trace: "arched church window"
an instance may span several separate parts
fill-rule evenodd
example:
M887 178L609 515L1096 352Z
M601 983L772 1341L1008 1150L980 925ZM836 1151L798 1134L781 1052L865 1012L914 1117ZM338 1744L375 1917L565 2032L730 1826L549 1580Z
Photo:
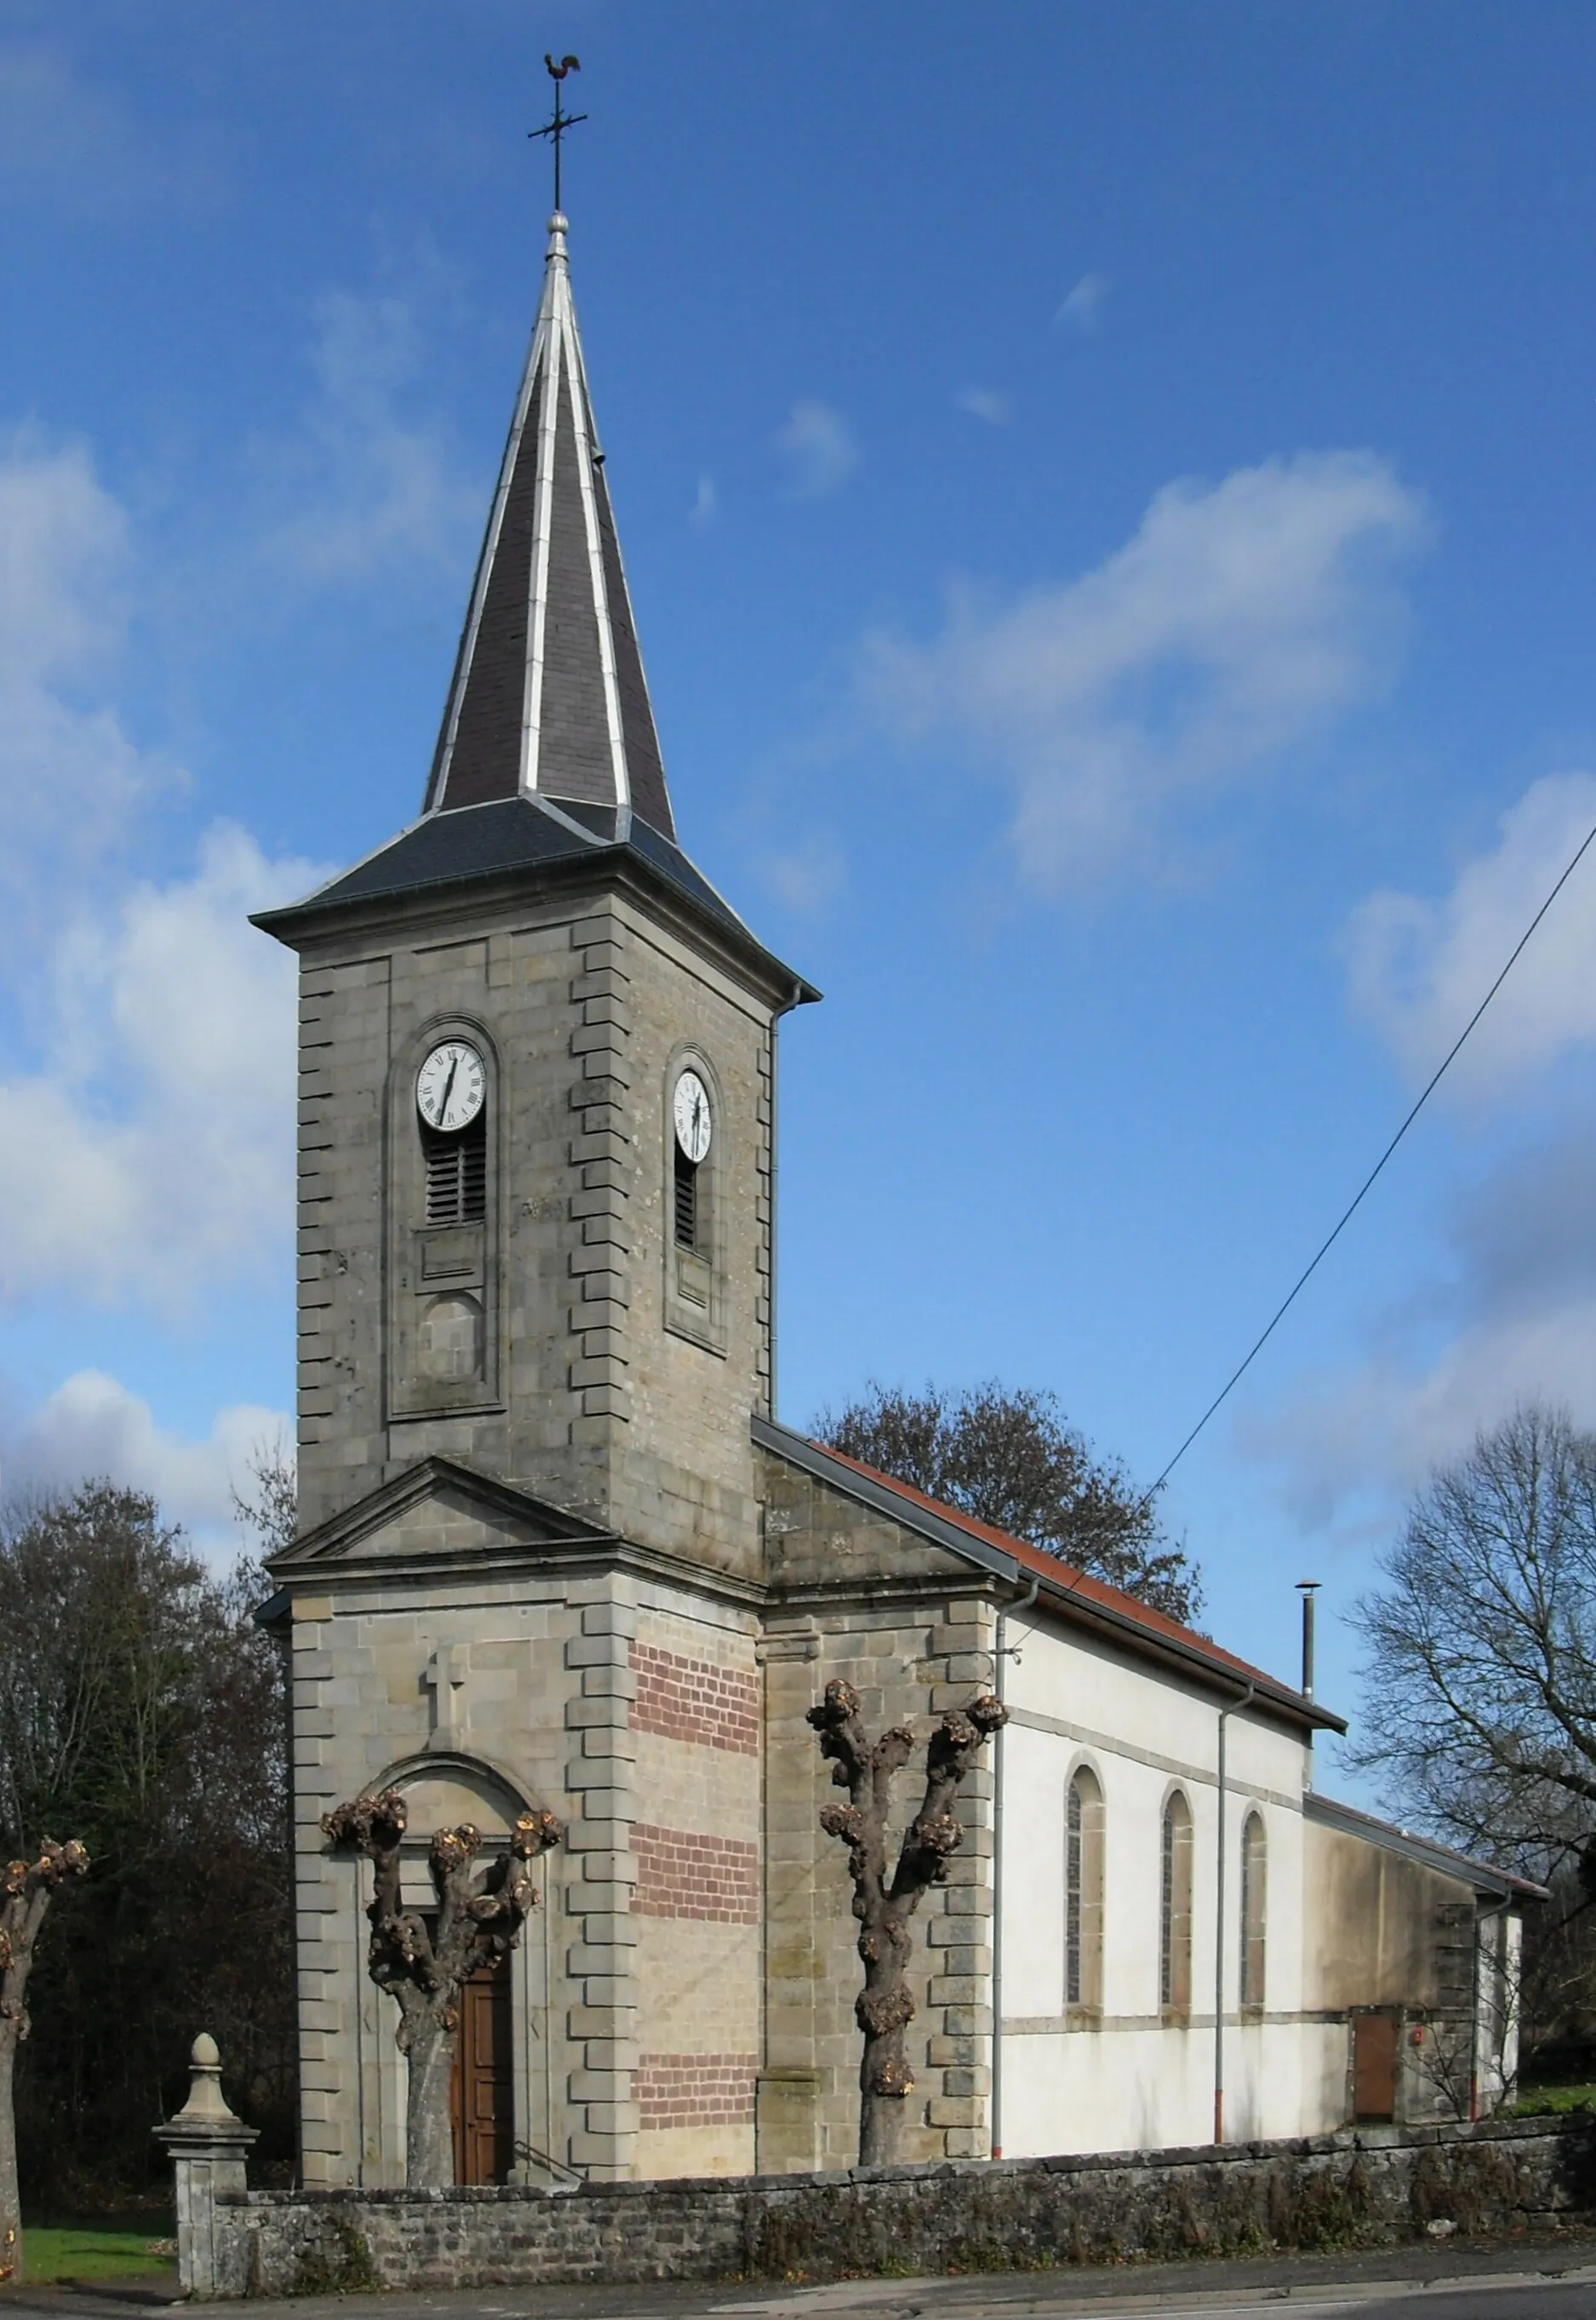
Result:
M1261 2011L1265 2003L1266 1903L1266 1838L1262 1816L1254 1811L1244 1823L1241 1845L1239 2000L1243 2010Z
M1192 1826L1190 1808L1183 1793L1173 1791L1165 1806L1162 1827L1160 1899L1160 2006L1166 2016L1183 2017L1189 2014L1191 2003L1192 1874Z
M1090 1769L1082 1765L1072 1776L1066 1796L1066 2011L1090 2017L1101 2014L1102 1988L1104 1811L1101 1786Z

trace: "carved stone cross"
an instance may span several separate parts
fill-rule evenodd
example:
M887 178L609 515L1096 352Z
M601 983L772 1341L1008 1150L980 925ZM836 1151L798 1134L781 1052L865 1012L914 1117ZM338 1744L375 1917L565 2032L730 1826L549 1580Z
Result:
M432 1750L452 1750L459 1748L461 1738L457 1696L467 1680L469 1653L464 1645L453 1645L436 1649L428 1663L424 1679L433 1693L432 1726L427 1745Z

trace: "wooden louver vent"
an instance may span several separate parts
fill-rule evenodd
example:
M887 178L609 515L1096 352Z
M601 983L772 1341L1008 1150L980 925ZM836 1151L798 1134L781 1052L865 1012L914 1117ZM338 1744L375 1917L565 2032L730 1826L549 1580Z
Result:
M485 1110L464 1130L455 1135L444 1135L425 1127L422 1131L426 1176L426 1221L431 1227L482 1220L485 1213L486 1168Z
M678 1144L675 1148L674 1197L674 1237L677 1247L693 1250L698 1247L699 1219L698 1166L690 1161Z

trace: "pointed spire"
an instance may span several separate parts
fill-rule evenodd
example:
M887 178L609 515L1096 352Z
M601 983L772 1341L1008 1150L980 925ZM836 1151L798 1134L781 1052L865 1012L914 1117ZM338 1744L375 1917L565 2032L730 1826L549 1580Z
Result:
M627 811L673 841L673 818L592 415L569 281L566 216L552 215L542 295L479 563L423 809L426 815L526 794L565 805Z

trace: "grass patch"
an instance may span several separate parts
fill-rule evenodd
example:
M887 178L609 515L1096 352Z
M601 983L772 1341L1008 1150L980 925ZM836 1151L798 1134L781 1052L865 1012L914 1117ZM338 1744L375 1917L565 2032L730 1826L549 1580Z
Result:
M25 2279L32 2284L68 2280L93 2281L139 2277L176 2279L176 2258L170 2236L172 2221L159 2211L147 2215L24 2225L23 2236Z
M1505 2108L1501 2115L1511 2119L1553 2115L1564 2115L1579 2111L1596 2110L1596 2081L1577 2085L1523 2089L1515 2101Z

